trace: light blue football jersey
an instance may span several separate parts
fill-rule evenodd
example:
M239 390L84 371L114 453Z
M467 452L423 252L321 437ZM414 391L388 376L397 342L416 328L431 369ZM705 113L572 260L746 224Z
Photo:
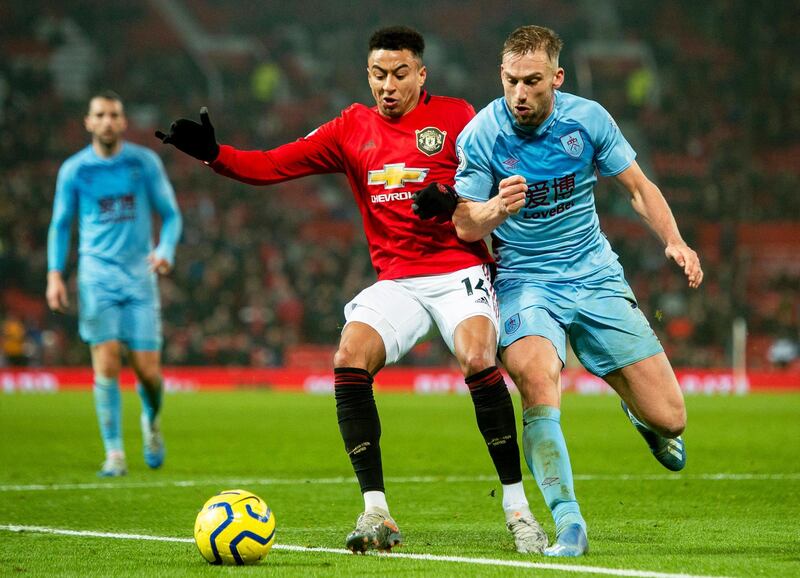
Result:
M85 278L104 279L123 283L132 278L146 278L150 275L147 255L153 250L152 231L152 211L161 215L162 223L156 255L174 263L175 249L181 233L182 221L173 190L159 157L150 149L125 141L119 153L109 158L98 157L91 144L67 159L62 165L58 174L52 219L48 234L48 270L64 271L69 250L71 225L76 213L78 217L79 247L79 276Z
M596 170L603 176L617 175L633 163L636 155L607 111L599 103L556 90L554 110L537 129L518 126L503 97L496 99L474 117L457 139L457 151L460 161L455 182L457 193L467 200L485 202L497 194L499 181L513 175L524 175L529 188L524 208L501 224L492 234L493 248L498 267L498 279L535 278L545 280L566 280L584 278L618 260L600 228L594 200L593 188L597 179Z

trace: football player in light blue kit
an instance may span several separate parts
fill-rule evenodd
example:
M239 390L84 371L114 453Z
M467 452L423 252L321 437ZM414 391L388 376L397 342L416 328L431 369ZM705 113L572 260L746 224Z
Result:
M615 255L599 226L593 195L596 173L615 177L629 193L633 207L665 246L665 254L682 268L692 289L700 285L703 275L697 255L684 241L663 195L638 166L634 152L608 113L596 102L558 91L564 80L564 70L557 64L562 41L551 29L527 25L514 31L503 44L501 73L505 96L492 102L473 119L457 139L460 162L454 189L461 198L452 216L460 238L473 241L491 233L498 269L496 287L500 303L502 359L522 395L524 423L523 444L526 460L555 519L556 543L544 552L552 556L579 556L588 551L586 526L575 497L571 467L560 423L560 372L566 359L566 337L586 369L604 379L622 398L622 408L649 445L656 458L671 471L685 466L685 450L681 436L687 419L681 390L666 355L638 305Z
M161 370L161 321L157 274L167 274L172 267L176 245L181 233L182 221L173 190L158 156L152 150L121 140L127 123L120 97L111 91L92 97L84 122L86 130L92 135L92 143L65 161L58 172L53 214L48 236L48 280L46 296L51 310L64 312L69 304L63 273L70 245L70 232L73 219L78 216L79 245L78 282L80 336L90 345L94 377L94 399L106 456L98 475L103 476L121 476L127 473L121 426L121 402L119 384L122 343L127 346L143 408L141 419L145 461L150 468L160 468L164 459L164 446L159 419L163 393ZM152 211L160 215L162 222L158 247L153 248Z

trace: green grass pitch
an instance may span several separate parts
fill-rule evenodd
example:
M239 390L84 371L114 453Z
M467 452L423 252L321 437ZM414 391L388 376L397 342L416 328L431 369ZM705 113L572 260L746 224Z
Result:
M800 576L800 394L687 398L689 425L686 433L688 469L677 475L660 468L620 410L616 396L564 396L562 421L576 478L576 490L589 527L590 555L570 561L516 553L503 523L499 485L477 429L469 397L376 393L383 426L382 448L389 503L407 542L398 554L361 556L288 547L340 549L363 504L338 433L332 396L255 391L182 393L167 396L163 423L168 453L164 468L151 472L143 465L138 422L139 403L134 393L124 394L124 427L130 474L123 479L101 480L94 475L103 456L89 392L0 396L0 576L245 576L570 576L617 575ZM190 541L195 515L205 500L218 491L239 487L255 492L265 499L277 517L277 546L260 566L240 568L208 567ZM11 530L10 525L179 538L185 541L156 541ZM528 471L523 469L531 507L552 538L553 524ZM524 562L522 566L501 566L499 561ZM445 561L445 556L469 558L465 561Z

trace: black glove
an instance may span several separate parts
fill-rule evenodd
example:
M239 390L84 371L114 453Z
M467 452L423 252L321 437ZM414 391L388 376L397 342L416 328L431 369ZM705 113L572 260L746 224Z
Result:
M219 153L219 147L216 141L213 127L209 119L207 107L202 107L200 111L201 125L189 119L181 118L171 124L168 135L159 130L155 131L155 136L165 144L171 144L181 151L202 161L211 162L216 159Z
M428 219L439 217L450 219L454 213L458 200L458 196L454 188L449 185L438 183L432 183L427 186L414 193L412 208L413 212L422 219Z

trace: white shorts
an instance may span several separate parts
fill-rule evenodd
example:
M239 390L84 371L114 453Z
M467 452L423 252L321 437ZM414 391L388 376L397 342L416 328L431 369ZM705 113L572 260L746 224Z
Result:
M345 325L355 321L364 323L375 329L381 335L386 351L386 364L396 363L417 344L431 338L437 328L451 352L454 352L454 334L457 326L464 320L474 316L483 316L489 318L498 333L498 307L488 265L478 265L446 274L379 281L361 292L345 306Z

